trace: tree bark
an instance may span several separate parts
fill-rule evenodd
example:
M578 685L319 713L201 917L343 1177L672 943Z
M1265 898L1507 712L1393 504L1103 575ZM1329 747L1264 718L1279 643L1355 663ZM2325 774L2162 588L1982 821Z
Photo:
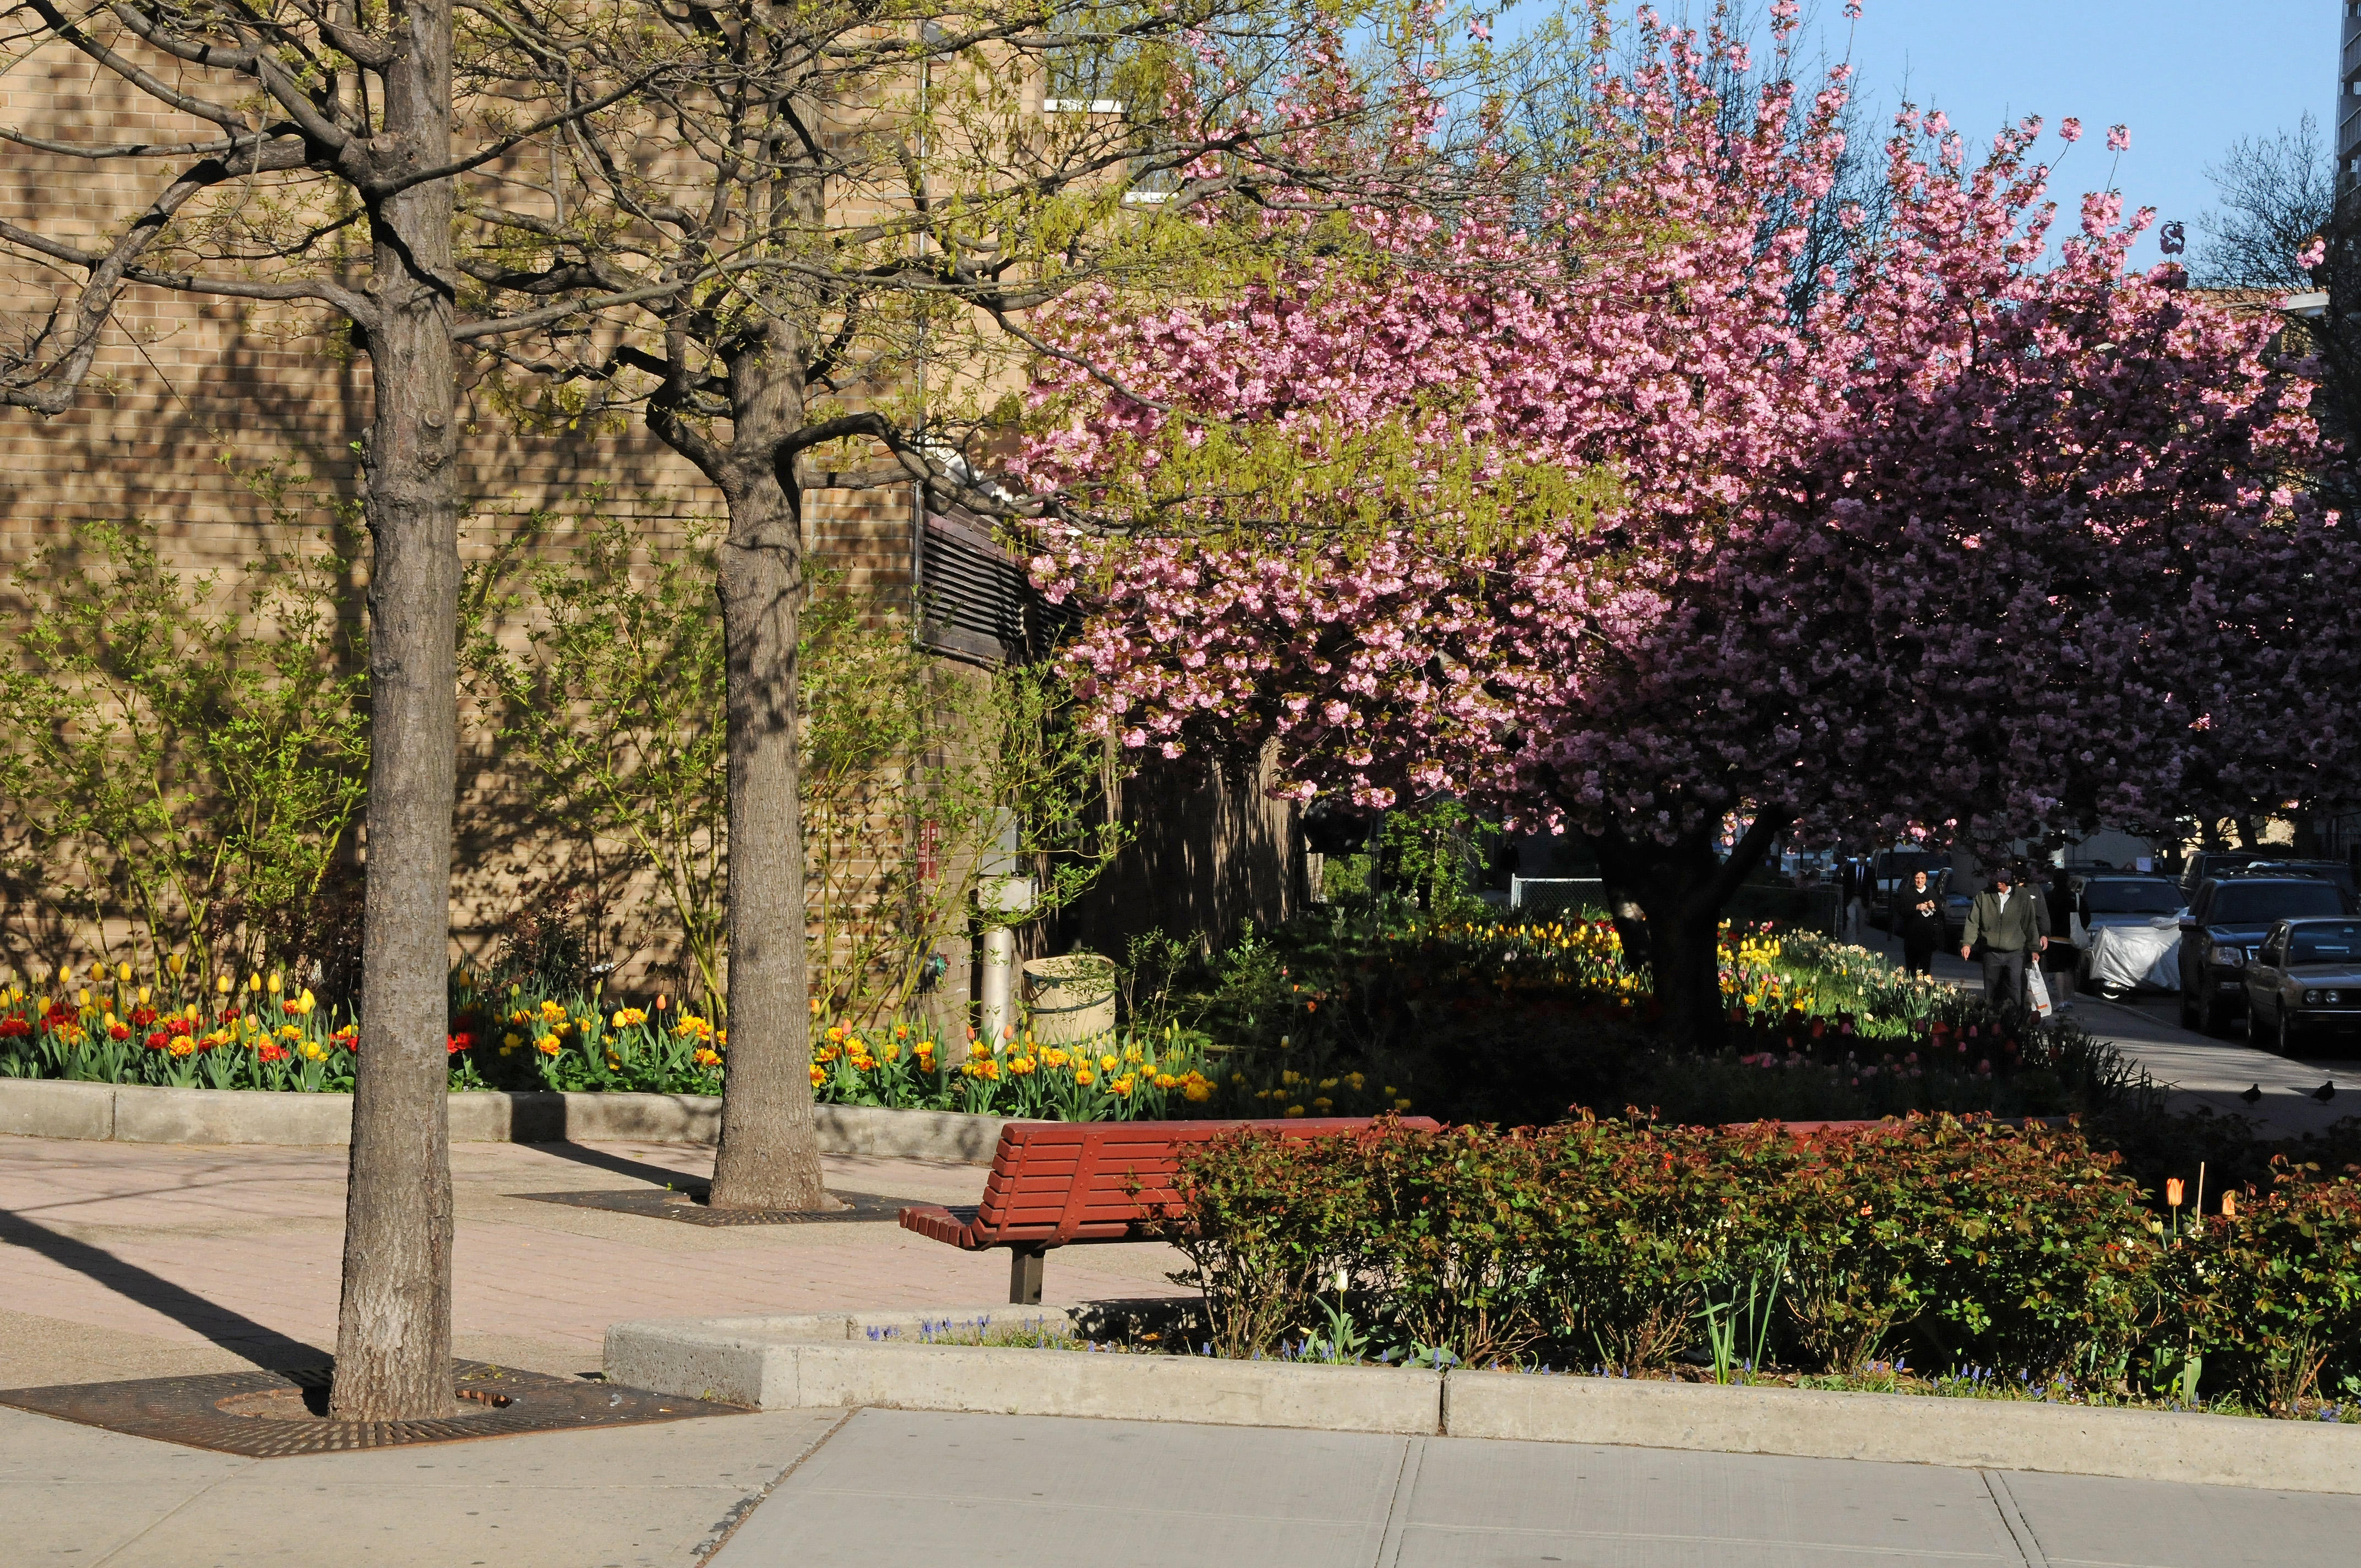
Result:
M763 343L731 362L733 439L717 466L729 510L730 532L719 555L719 595L725 632L729 857L727 1063L721 1131L710 1201L718 1209L816 1210L834 1207L821 1180L810 1080L810 1023L797 724L799 620L805 590L800 492L787 440L803 424L802 388L788 326L774 323Z
M455 484L456 404L451 185L440 180L377 199L365 191L373 241L372 319L367 324L375 401L366 461L366 514L374 546L369 582L371 744L363 955L365 1008L357 1049L340 1315L330 1416L349 1420L426 1420L454 1413L451 1277L453 1222L446 1099L448 917L457 739L456 649L459 582ZM447 0L427 0L394 13L405 57L387 70L381 147L387 162L430 169L449 160L452 23Z
M1593 838L1605 884L1619 902L1618 930L1626 923L1620 911L1622 899L1635 902L1645 916L1645 952L1666 1036L1683 1048L1707 1053L1720 1048L1729 1037L1719 978L1719 930L1721 910L1792 819L1767 813L1752 823L1727 861L1715 855L1711 833L1693 830L1669 843L1631 837L1612 827Z

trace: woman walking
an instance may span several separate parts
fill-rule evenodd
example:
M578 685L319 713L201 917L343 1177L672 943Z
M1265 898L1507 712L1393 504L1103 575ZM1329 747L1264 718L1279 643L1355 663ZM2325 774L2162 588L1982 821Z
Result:
M1903 943L1905 973L1931 975L1931 959L1937 948L1944 944L1946 934L1940 892L1930 885L1927 873L1923 869L1913 873L1912 885L1895 897L1896 931Z

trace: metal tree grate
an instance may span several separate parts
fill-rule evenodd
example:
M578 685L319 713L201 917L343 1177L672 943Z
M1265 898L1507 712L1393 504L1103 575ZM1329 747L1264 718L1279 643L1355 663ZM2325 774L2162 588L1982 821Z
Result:
M463 1413L440 1420L350 1423L324 1419L329 1369L248 1372L0 1390L0 1404L129 1435L217 1452L263 1458L346 1452L636 1424L745 1412L739 1407L458 1360L454 1377Z

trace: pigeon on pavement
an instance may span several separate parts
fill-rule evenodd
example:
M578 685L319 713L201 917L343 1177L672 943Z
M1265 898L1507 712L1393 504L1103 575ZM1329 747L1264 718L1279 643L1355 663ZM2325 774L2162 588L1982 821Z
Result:
M2238 1097L2249 1106L2258 1103L2264 1095L2257 1081L2246 1091L2241 1092Z
M2334 1099L2336 1091L2332 1079L2312 1091L2312 1097L2320 1102L2326 1103Z

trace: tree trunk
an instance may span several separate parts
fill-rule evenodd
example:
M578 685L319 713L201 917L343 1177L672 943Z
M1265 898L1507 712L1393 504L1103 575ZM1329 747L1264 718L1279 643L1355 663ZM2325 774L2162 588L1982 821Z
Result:
M452 1365L452 1201L445 1091L449 894L456 759L456 648L459 581L454 470L456 380L452 327L451 186L435 181L371 203L375 317L367 326L375 400L367 460L367 518L374 546L369 582L371 751L363 963L366 1006L357 1047L341 1304L330 1415L353 1421L429 1419L455 1413ZM388 71L383 137L425 168L448 160L451 16L442 0L396 14L408 56Z
M1606 886L1618 900L1620 930L1625 921L1620 911L1622 899L1635 901L1645 916L1645 951L1668 1039L1686 1049L1710 1053L1727 1042L1727 1021L1719 981L1719 930L1721 909L1786 827L1789 818L1766 815L1755 819L1727 861L1716 857L1711 834L1695 830L1670 843L1632 839L1613 827L1593 839Z
M731 364L735 434L722 485L729 506L730 533L719 553L719 591L725 632L729 852L727 1065L720 1139L710 1201L719 1209L816 1210L834 1207L824 1189L813 1119L804 855L800 815L797 719L799 616L805 589L800 500L780 439L800 424L801 390L785 343L775 343Z

